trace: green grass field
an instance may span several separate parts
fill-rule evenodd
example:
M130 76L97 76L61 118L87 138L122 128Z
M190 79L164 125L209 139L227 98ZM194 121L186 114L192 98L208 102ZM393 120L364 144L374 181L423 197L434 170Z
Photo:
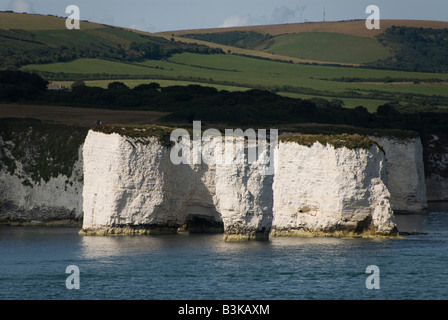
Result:
M109 83L113 81L118 81L123 83L131 89L139 85L153 82L157 82L161 87L176 86L203 85L205 84L192 81L164 80L156 79L158 80L144 79L115 79L113 80L89 80L85 81L85 85L103 88L107 88ZM373 112L377 109L378 105L384 104L389 102L385 100L367 99L343 98L344 105L349 108L354 108L361 105L365 107L370 111ZM248 90L251 88L214 84L208 84L207 86L213 87L219 90L226 90L231 92ZM304 99L321 98L317 95L297 94L298 93L279 92L280 95L287 97ZM55 84L70 87L73 83L73 81L51 81ZM324 97L330 100L341 98L335 97Z
M139 85L143 84L147 84L153 82L157 82L161 87L176 86L201 85L205 84L192 81L166 80L156 79L157 80L145 79L115 79L113 80L88 80L83 82L88 86L93 86L103 88L107 88L109 83L116 81L123 83L131 89ZM218 90L226 90L231 92L236 91L243 91L248 90L251 88L231 86L215 84L211 84L206 86L215 87ZM54 84L61 85L66 87L70 87L73 83L73 81L53 81Z
M374 39L358 37L336 33L312 32L306 33L281 35L274 38L274 43L268 48L264 50L266 52L304 59L318 60L332 62L360 64L386 58L390 55L389 51Z
M62 63L32 64L22 67L23 70L44 72L62 75L69 75L69 82L76 79L97 80L88 82L88 85L107 87L108 82L120 80L131 87L143 83L158 82L163 86L197 84L213 86L220 90L246 90L251 88L268 89L289 97L323 97L329 99L342 99L349 108L363 105L373 111L379 105L406 95L444 96L448 97L448 74L419 73L318 65L288 63L231 54L210 55L187 53L181 53L164 60L148 60L141 62L124 62L107 58L84 58ZM82 22L82 30L65 30L65 18L50 16L23 14L0 13L0 29L11 30L21 29L29 31L33 34L23 33L12 34L17 38L12 39L7 32L1 41L18 52L29 52L47 47L59 52L62 48L95 47L104 49L116 46L126 48L131 42L140 43L147 40L139 33L94 23ZM374 39L348 34L310 31L300 33L278 34L274 36L273 43L268 49L264 50L264 54L271 52L277 55L308 60L359 64L388 57L390 53ZM334 80L341 77L358 78L357 82L343 82ZM380 81L387 77L402 80L390 82ZM443 82L429 83L424 80L438 78ZM379 93L371 93L375 89Z
M418 99L430 99L434 96L447 97L437 100L448 106L448 74L444 73L421 73L311 64L290 63L233 54L204 54L186 53L176 54L164 60L148 60L144 61L120 58L120 49L128 48L132 42L158 41L157 38L147 38L150 34L81 21L81 30L65 30L65 18L58 17L26 14L0 13L0 28L3 35L0 39L0 45L9 45L3 56L7 60L10 52L21 52L35 63L22 66L23 70L51 73L50 80L98 80L87 84L106 87L109 82L119 79L131 87L142 83L159 82L162 86L173 85L201 84L231 91L254 88L271 90L283 95L294 97L322 97L328 99L341 99L350 107L363 105L372 110L390 100L402 101L404 96L410 102L414 96L422 95ZM290 57L294 60L319 61L339 63L360 64L388 57L391 53L373 37L353 34L350 25L354 23L304 24L265 27L264 32L280 28L274 35L272 45L263 51L251 50L243 51L267 55L271 52L280 57ZM66 62L44 64L49 56L51 61L63 61L64 55L77 50L82 47L84 52L77 56L90 57L91 50L100 52L93 58L83 58ZM335 81L342 78L357 78L356 82ZM437 79L440 81L431 83L424 80ZM330 31L330 25L339 30ZM59 54L56 60L50 56ZM319 26L327 28L317 30ZM386 78L395 80L386 82ZM182 39L187 42L193 39Z
M378 106L384 104L388 102L387 100L367 99L347 98L343 98L327 96L326 95L325 99L330 100L341 100L344 102L344 106L348 108L355 108L359 106L365 107L370 112L374 112L377 110ZM280 95L292 98L308 99L317 98L323 98L317 95L312 95L292 93L280 92Z
M448 97L448 74L438 74L380 70L357 68L292 64L251 58L233 55L204 55L185 53L176 55L167 60L150 60L139 63L131 63L116 62L97 59L80 59L72 62L37 65L28 65L22 69L26 70L51 72L55 73L62 72L73 74L79 74L79 78L87 74L104 74L125 75L129 78L136 77L145 77L143 82L161 80L180 80L189 83L217 84L232 87L278 89L281 93L283 85L298 89L297 94L309 94L299 88L307 88L321 92L326 92L325 97L337 98L348 92L356 92L354 96L341 98L349 106L365 105L371 110L375 108L375 100L372 96L366 97L370 90L377 90L396 95L408 94L438 95ZM381 79L386 77L403 79L403 82L388 83L384 82L367 82L371 78ZM366 82L349 82L331 81L340 76L366 79ZM434 84L423 81L435 78L444 81ZM413 83L412 79L419 79L423 82L418 84ZM385 99L379 98L377 106L383 103ZM316 93L310 94L314 96L324 96Z
M41 71L57 73L61 72L68 73L72 73L81 75L90 74L119 74L142 75L151 75L151 70L143 66L111 61L107 60L86 58L88 59L78 59L70 62L35 65L29 65L22 68L24 70Z
M93 43L111 46L118 44L124 46L133 41L137 42L141 42L142 40L141 36L135 33L129 32L122 29L106 27L97 28L74 30L69 31L65 29L59 30L37 30L32 32L38 40L51 46L58 47L65 45L66 46L75 45L73 46L85 45Z
M383 99L377 100L361 96L373 89L391 93L435 95L448 96L447 83L435 84L422 83L418 84L410 83L396 83L392 84L380 83L351 83L323 80L335 78L343 75L347 77L374 78L394 77L398 78L423 79L440 78L448 82L448 75L362 69L290 64L229 55L209 55L179 54L166 61L148 61L136 64L130 64L94 59L82 59L66 63L59 63L44 65L30 65L24 69L29 70L72 73L81 75L90 74L111 74L150 77L151 81L164 80L181 80L187 83L211 83L243 88L262 87L269 89L285 86L310 88L316 90L329 92L324 98L337 98L341 94L348 91L357 92L360 96L339 98L348 106L352 108L362 104L372 111L385 102ZM148 82L148 80L138 80L138 83ZM106 82L102 81L102 87L107 86Z

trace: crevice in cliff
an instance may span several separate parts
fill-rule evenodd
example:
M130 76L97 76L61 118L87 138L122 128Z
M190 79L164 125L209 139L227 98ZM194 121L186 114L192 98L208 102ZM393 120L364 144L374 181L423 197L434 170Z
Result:
M360 234L371 231L371 232L375 232L375 227L373 223L373 220L371 215L368 215L365 219L358 222L354 231L356 234Z
M183 227L186 230L190 233L224 233L224 225L222 221L217 221L208 217L196 216L190 215L187 219Z

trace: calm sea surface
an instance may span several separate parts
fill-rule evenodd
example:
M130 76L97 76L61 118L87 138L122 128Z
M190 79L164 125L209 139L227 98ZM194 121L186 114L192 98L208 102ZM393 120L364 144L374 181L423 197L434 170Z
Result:
M422 232L416 235L409 235L401 239L274 238L265 242L226 243L221 241L222 235L195 235L183 234L163 236L118 237L79 237L77 228L0 226L0 299L159 299L170 300L187 299L191 300L216 299L296 300L301 299L448 299L448 213L435 212L425 216L398 216L397 222L401 230ZM79 268L79 289L68 290L66 286L66 266L74 265ZM379 279L380 289L366 289L366 280L369 276L365 268L375 264L380 270Z

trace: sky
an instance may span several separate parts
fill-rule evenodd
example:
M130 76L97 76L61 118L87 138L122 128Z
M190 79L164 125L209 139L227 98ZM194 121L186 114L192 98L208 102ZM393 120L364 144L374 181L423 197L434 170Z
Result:
M334 21L354 19L366 19L369 15L364 12L369 5L377 5L380 9L380 19L404 19L448 21L448 0L442 0L272 0L67 0L0 0L0 11L11 10L18 12L24 12L42 14L51 14L64 17L69 16L65 12L66 7L70 5L77 5L80 10L80 19L95 22L153 32L206 28L306 22L317 21L322 21L325 12L326 21Z

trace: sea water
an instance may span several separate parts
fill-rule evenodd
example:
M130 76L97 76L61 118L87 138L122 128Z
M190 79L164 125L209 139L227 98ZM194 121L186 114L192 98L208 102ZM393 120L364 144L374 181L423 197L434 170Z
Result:
M0 226L0 299L39 300L81 299L210 300L291 300L332 299L345 300L392 299L405 300L414 299L425 300L448 299L448 212L434 212L424 216L397 216L397 223L401 230L411 232L400 239L361 239L280 237L260 242L227 243L222 241L222 235L213 235L180 233L176 235L102 237L78 235L79 228ZM378 271L376 275L377 288L369 289L366 284L371 273L366 272L367 266L376 266ZM66 273L68 266L75 266L80 273ZM68 286L76 275L79 289Z

